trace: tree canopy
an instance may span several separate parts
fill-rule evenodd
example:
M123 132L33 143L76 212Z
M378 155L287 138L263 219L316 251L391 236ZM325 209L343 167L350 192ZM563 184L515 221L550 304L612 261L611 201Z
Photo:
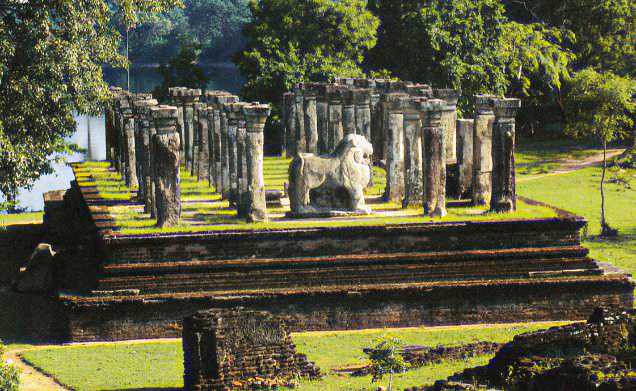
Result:
M178 0L121 0L110 4L103 0L66 1L18 0L7 2L0 7L0 152L0 191L11 208L18 188L28 187L41 175L51 172L50 155L67 151L71 148L65 139L75 131L74 113L97 113L105 99L109 97L108 87L102 78L102 64L125 66L124 58L120 54L121 35L113 26L112 19L119 15L134 24L140 14L158 12L180 4Z
M244 33L247 39L247 48L237 56L236 61L240 69L248 80L244 89L246 97L262 99L272 102L278 102L283 92L290 89L296 82L312 80L327 80L337 76L359 76L363 74L361 66L367 51L375 45L379 20L367 9L365 0L344 0L335 2L331 0L263 0L249 2L253 20L244 27Z

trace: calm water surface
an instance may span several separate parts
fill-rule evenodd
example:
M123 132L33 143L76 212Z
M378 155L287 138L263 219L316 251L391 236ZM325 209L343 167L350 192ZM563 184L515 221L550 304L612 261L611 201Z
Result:
M105 147L104 116L92 116L76 115L77 131L70 137L69 141L78 145L84 152L66 156L67 163L91 160L105 160ZM69 188L73 175L69 166L65 163L59 164L55 163L54 168L54 174L43 176L36 182L31 190L24 190L19 193L18 199L20 207L35 211L42 210L43 206L42 194L48 191ZM210 67L205 69L209 80L207 88L211 90L216 89L226 90L235 93L239 93L244 80L235 68L225 67ZM131 91L136 92L150 92L162 82L161 78L156 70L149 68L131 69ZM126 72L119 70L108 69L104 71L105 78L110 84L126 88Z

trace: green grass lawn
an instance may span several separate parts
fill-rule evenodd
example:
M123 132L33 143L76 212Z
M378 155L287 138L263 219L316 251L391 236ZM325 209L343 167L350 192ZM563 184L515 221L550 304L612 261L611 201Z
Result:
M624 171L620 174L631 184L630 188L618 183L609 183L606 188L607 200L607 219L611 226L618 229L620 234L617 239L601 239L597 237L600 230L600 206L601 202L599 190L601 171L600 167L591 167L576 171L558 175L548 176L520 183L516 186L518 193L527 197L545 202L584 217L588 220L587 235L583 244L590 249L593 258L610 263L636 276L636 170ZM614 173L609 176L610 180Z
M571 160L581 160L598 153L602 152L601 148L588 142L584 142L567 139L559 140L534 140L522 139L517 141L516 153L515 156L516 172L521 176L543 174L551 172L558 168L564 161Z
M378 214L370 216L357 216L317 220L292 220L284 218L284 214L289 208L269 208L270 221L265 223L248 223L236 217L236 211L205 181L199 182L183 169L181 175L182 215L181 224L173 227L160 229L155 227L156 221L142 211L142 207L133 205L120 205L108 207L115 220L117 234L126 235L180 232L195 232L229 230L259 230L293 228L323 227L370 226L397 224L431 222L477 221L511 219L550 218L556 216L555 212L547 207L529 205L520 201L518 211L507 214L492 214L484 207L458 207L448 208L448 215L442 219L433 219L423 216L422 208L401 209L401 205L391 202L370 203L371 208ZM131 193L125 186L119 174L108 169L108 163L91 162L77 165L75 171L79 186L95 186L103 199L107 201L126 200L130 199ZM264 172L266 189L282 190L287 178L287 169L291 160L267 157L264 162ZM383 193L386 183L386 176L384 170L374 167L374 186L367 190L367 197L376 199Z
M90 390L166 389L183 387L183 354L180 341L140 343L126 343L53 347L25 352L22 356L31 364L50 374L61 383L79 391ZM303 381L299 390L372 390L378 387L370 382L370 376L360 377L331 374L331 369L347 365L365 363L363 348L373 346L376 339L388 335L399 337L404 343L428 346L447 345L459 345L479 341L506 342L517 334L552 326L556 323L534 323L530 324L457 327L423 328L328 332L301 333L292 335L298 350L308 355L309 359L315 362L327 376L321 381ZM484 356L464 361L453 361L424 367L395 376L397 390L409 386L429 384L438 379L442 379L466 367L485 364L490 357Z

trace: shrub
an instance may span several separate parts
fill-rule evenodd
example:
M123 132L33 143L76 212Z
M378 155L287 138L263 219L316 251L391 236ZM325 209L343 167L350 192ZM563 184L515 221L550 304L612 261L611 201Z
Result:
M0 341L0 390L5 391L19 391L19 377L20 373L18 368L9 360L5 361L3 357L4 357L4 347Z

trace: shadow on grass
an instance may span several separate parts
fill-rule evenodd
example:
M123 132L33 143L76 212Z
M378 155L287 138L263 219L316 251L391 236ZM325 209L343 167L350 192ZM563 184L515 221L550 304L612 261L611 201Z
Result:
M107 391L180 391L184 389L182 388L169 388L153 387L150 387L146 388L136 388L116 389L110 389Z

